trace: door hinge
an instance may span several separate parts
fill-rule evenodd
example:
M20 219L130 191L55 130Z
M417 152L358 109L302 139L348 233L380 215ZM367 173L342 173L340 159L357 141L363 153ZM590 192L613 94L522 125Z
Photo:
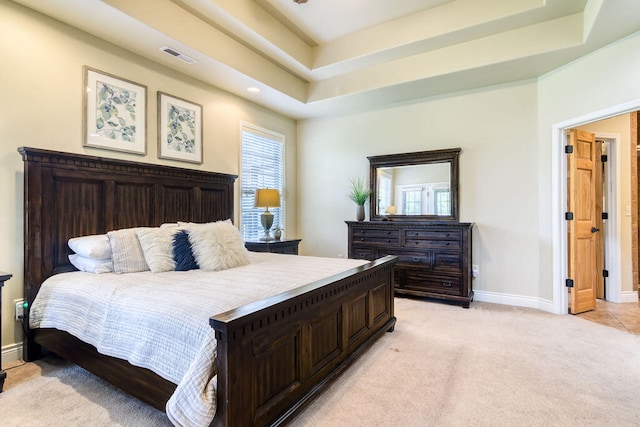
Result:
M602 163L607 162L608 158L608 156L606 155L601 155L601 161L604 162Z
M569 220L568 221L575 219L574 218L573 212L566 212L565 215L565 220Z
M572 288L574 287L574 283L573 279L566 279L566 287Z
M602 215L602 219L604 220L608 219L608 214L607 212L603 212Z
M570 154L573 153L573 145L566 145L564 148L566 154Z
M602 272L602 276L605 278L608 278L609 277L609 273L608 270L604 269Z

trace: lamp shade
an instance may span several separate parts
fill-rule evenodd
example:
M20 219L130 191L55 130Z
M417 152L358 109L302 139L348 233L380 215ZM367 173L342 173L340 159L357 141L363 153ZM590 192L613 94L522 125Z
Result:
M274 189L257 189L255 193L255 207L267 207L265 208L274 207L280 207L280 195L278 190Z

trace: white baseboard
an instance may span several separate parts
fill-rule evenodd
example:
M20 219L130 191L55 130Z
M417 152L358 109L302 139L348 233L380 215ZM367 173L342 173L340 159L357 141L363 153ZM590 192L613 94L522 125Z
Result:
M631 303L638 302L639 300L637 291L625 291L620 293L620 302L623 303Z
M5 365L6 363L13 362L18 360L22 360L23 356L23 343L19 342L2 347L2 364Z
M474 301L478 301L523 307L532 308L554 313L554 307L553 302L545 299L516 295L474 290Z

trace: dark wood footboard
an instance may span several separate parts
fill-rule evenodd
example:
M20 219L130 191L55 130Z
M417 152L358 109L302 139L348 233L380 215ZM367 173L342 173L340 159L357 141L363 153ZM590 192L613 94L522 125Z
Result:
M236 309L210 318L210 323L216 331L217 342L217 410L213 424L217 426L256 426L284 424L307 405L382 335L395 327L392 271L398 257L388 256L331 277ZM176 386L147 369L134 366L125 361L98 353L94 347L79 340L66 332L50 329L32 330L36 342L56 354L79 365L132 395L163 411Z
M286 421L305 406L385 332L393 330L395 323L393 299L393 266L398 258L389 256L336 276L215 316L210 320L217 336L218 402L215 425L225 426L278 425Z

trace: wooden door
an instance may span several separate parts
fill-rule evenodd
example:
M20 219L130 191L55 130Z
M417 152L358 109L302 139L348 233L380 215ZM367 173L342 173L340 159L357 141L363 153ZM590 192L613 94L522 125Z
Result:
M602 245L600 239L602 227L602 185L601 144L596 142L594 134L573 129L568 134L568 145L574 148L568 154L568 211L573 218L568 218L568 275L573 284L569 289L569 311L573 314L584 312L595 308L597 286L602 277Z

